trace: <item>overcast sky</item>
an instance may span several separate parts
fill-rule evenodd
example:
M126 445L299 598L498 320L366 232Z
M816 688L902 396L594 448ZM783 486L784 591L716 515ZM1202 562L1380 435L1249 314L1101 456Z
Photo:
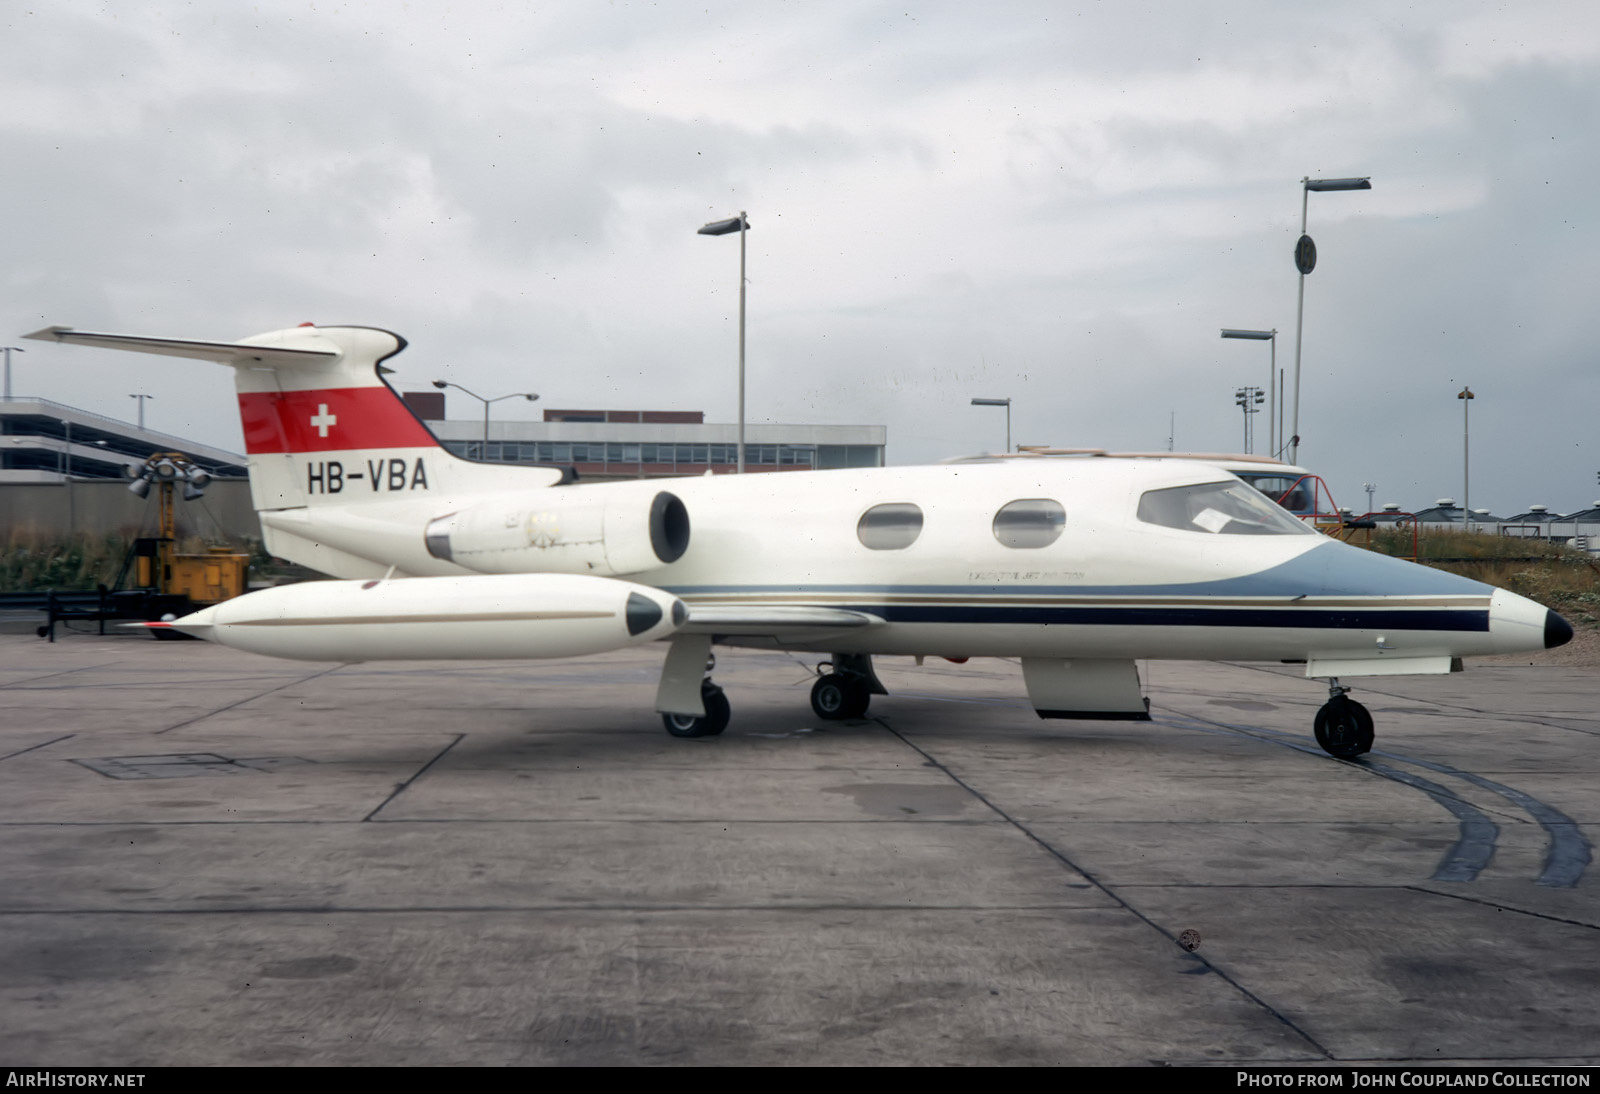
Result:
M1410 510L1462 494L1462 385L1472 386L1472 504L1505 516L1539 502L1567 512L1600 498L1600 371L1597 360L1600 3L1573 2L1073 3L462 3L106 3L0 0L0 183L6 227L0 338L47 326L228 340L308 321L387 327L411 343L392 363L403 390L442 376L485 394L536 390L542 403L499 403L496 416L538 415L544 406L701 409L718 422L736 417L737 239L695 236L701 223L749 210L749 419L888 425L890 463L915 463L1004 446L1004 411L969 406L972 396L1012 398L1014 442L1165 450L1203 451L1242 449L1236 387L1267 382L1267 344L1220 340L1220 327L1278 328L1278 364L1293 375L1301 177L1372 176L1372 191L1310 195L1319 266L1306 282L1300 461L1326 476L1341 505L1398 502ZM151 427L240 451L230 373L219 366L30 343L14 359L14 389L131 421L142 390ZM473 417L481 405L455 395L450 416Z

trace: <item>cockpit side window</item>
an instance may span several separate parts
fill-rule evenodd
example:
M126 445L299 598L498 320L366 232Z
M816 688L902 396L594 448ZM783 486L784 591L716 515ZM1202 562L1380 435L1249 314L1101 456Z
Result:
M1141 496L1136 516L1143 522L1181 530L1228 535L1277 535L1318 533L1251 487L1238 482L1218 482L1148 491Z

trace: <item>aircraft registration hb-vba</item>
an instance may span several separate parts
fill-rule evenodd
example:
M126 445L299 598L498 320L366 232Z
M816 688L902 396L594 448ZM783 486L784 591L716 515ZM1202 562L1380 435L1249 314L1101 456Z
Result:
M1456 671L1463 656L1539 650L1569 641L1571 626L1541 605L1501 589L1341 543L1318 533L1218 466L1178 459L1046 459L576 484L559 467L480 464L448 454L385 380L383 362L406 347L403 338L378 328L303 326L230 342L150 338L49 327L28 338L217 361L234 367L253 495L270 552L339 578L256 591L166 624L183 632L265 655L312 660L562 658L666 640L669 644L654 704L670 733L685 738L719 734L730 721L729 701L710 677L712 644L826 653L810 698L820 718L858 717L884 688L872 668L873 655L1019 658L1030 703L1042 717L1148 720L1136 660L1181 659L1304 662L1307 677L1329 678L1330 698L1315 716L1315 737L1332 756L1353 757L1372 747L1373 720L1337 678Z

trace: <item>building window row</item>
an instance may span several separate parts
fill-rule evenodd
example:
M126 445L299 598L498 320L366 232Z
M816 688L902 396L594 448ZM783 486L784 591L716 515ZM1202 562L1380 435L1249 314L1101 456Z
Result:
M447 441L444 448L467 459L522 463L651 465L660 466L737 466L737 446L732 444L650 444L575 442L511 442ZM876 446L746 444L746 465L806 468L881 466L881 450Z

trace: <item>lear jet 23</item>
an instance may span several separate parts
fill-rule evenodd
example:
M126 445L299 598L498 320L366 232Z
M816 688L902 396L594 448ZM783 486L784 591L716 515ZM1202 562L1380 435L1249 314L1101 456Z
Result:
M28 338L216 361L234 367L254 501L270 552L340 578L252 592L169 623L177 630L251 652L308 660L564 658L657 641L669 642L655 703L669 733L685 738L720 734L731 717L727 696L710 678L713 644L826 653L810 700L821 719L859 717L885 689L872 669L874 655L1019 658L1029 699L1041 717L1148 720L1136 659L1304 662L1307 677L1329 679L1330 699L1315 716L1315 737L1331 755L1350 758L1371 749L1374 722L1339 677L1453 672L1464 656L1540 650L1569 641L1571 626L1541 605L1501 589L1350 546L1319 534L1219 467L1177 459L1035 460L576 484L558 467L480 464L450 455L386 382L382 363L406 347L400 336L376 328L303 326L227 343L100 334L53 326Z

